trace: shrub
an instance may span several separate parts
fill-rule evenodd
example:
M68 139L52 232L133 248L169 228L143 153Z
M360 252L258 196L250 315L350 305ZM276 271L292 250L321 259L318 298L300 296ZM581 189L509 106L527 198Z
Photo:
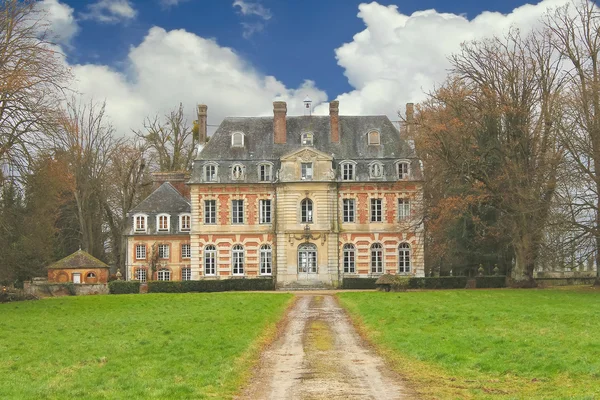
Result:
M462 276L454 276L450 277L419 277L421 278L414 277L410 278L409 281L408 288L413 289L463 289L467 286L468 277Z
M212 292L235 291L268 291L276 289L274 279L270 278L251 278L249 279L234 279L212 280L184 281L154 281L148 282L148 293L176 293L199 292Z
M3 290L0 286L0 303L5 303L17 301L34 300L40 299L38 297L32 294L28 294L21 290L13 291Z
M123 281L115 280L117 281L112 281L108 283L109 289L109 294L135 294L139 293L140 289L140 281Z
M376 289L376 282L378 278L343 278L342 285L342 289Z
M407 276L386 274L379 277L375 283L379 290L389 291L391 290L397 292L402 291L406 291L409 285L410 277Z
M475 278L476 284L476 288L502 288L506 287L506 276L483 276Z

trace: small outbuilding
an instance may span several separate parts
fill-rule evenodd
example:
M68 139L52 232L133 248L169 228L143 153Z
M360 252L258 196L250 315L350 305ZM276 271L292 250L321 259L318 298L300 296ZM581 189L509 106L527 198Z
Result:
M81 249L74 253L48 266L48 282L55 283L64 283L71 282L77 284L90 284L107 283L109 275L109 266Z

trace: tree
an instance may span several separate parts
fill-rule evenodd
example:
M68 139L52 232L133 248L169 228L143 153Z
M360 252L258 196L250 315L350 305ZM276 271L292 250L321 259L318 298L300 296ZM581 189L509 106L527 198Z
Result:
M70 72L61 59L61 55L47 39L48 33L48 25L34 0L0 0L0 159L4 163L17 167L23 172L31 159L32 151L45 142L39 136L53 132L63 93L71 77Z
M180 104L178 108L165 116L166 122L161 121L157 115L153 119L147 118L144 122L144 129L136 132L136 135L143 140L146 146L150 151L152 160L159 172L186 171L190 169L194 154L193 137L192 129L187 125L182 104Z

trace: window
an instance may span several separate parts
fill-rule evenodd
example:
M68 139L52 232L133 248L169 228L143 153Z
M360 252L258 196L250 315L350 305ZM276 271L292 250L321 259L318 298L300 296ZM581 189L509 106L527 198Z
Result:
M168 259L169 257L169 251L170 249L168 244L160 244L158 247L158 252L159 258L164 259Z
M371 222L382 222L382 199L371 199L370 204L371 202L371 208L370 212L371 218L370 217Z
M372 163L369 167L369 174L370 178L381 178L383 175L383 166L381 163L375 162L376 163Z
M306 133L302 133L301 138L301 142L302 146L313 146L313 137L314 139L313 133L309 132L304 132Z
M88 279L92 279L96 278L96 274L93 272L89 272L86 277Z
M318 272L317 259L317 249L315 245L310 243L308 244L301 244L298 248L298 274L312 274Z
M259 200L259 223L263 224L267 224L271 223L271 200L267 199L263 199Z
M408 199L398 199L398 217L399 221L405 220L409 218L410 216L410 200Z
M397 177L399 180L408 179L409 175L409 163L407 162L400 162L396 164L397 172Z
M341 164L342 170L342 180L345 181L353 181L355 178L355 165L352 163L347 162Z
M344 273L355 273L355 247L351 244L345 244L343 248L343 263Z
M232 180L243 180L244 178L244 169L243 165L239 164L235 164L232 168Z
M379 145L380 143L380 135L378 131L370 131L368 134L368 145Z
M146 282L147 278L147 270L142 268L135 270L135 279L141 282Z
M233 275L244 275L244 251L243 246L238 244L233 246L232 251L232 271Z
M270 245L263 245L260 249L260 275L272 275L272 250Z
M190 231L191 227L191 216L188 214L184 214L180 216L180 222L179 227L180 225L180 231Z
M204 177L206 182L216 182L217 180L217 166L214 164L209 164L204 166Z
M139 245L136 245L136 260L145 260L146 258L146 245L141 244L137 244Z
M181 247L181 257L183 258L187 258L187 259L191 258L191 245L189 244L182 244Z
M190 281L191 279L191 268L187 267L183 267L181 271L182 277L182 281Z
M205 275L216 275L216 249L214 245L207 245L204 250L204 271Z
M171 275L171 274L170 270L166 269L162 269L158 271L157 276L158 281L170 281Z
M301 222L304 223L312 223L313 221L313 202L309 199L304 199L301 203Z
M301 163L301 179L304 180L312 180L313 178L313 164L311 163Z
M147 217L144 215L136 215L134 218L135 224L134 228L135 232L146 232L147 228Z
M355 200L353 199L343 199L343 222L351 223L355 222Z
M410 245L407 243L401 243L399 246L399 251L398 258L399 262L398 267L399 265L398 273L409 273L411 269L411 264Z
M216 224L216 200L205 200L204 203L204 223L207 224Z
M371 246L371 273L383 273L383 248L380 243L376 243Z
M158 215L157 218L157 230L161 232L168 232L169 230L170 220L170 216L168 215L164 214L162 215Z
M244 147L244 134L241 132L236 132L232 134L232 147Z
M235 224L243 224L244 222L244 201L242 200L232 200L232 223Z
M268 164L260 164L259 167L259 181L264 182L270 182L272 179L272 165Z

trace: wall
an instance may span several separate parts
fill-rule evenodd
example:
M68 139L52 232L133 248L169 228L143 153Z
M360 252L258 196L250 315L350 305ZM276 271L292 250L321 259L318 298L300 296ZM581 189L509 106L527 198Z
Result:
M191 258L183 258L181 252L181 246L184 244L190 244L190 236L186 234L180 235L145 235L129 236L127 239L128 263L128 278L133 280L137 269L147 269L147 280L156 280L157 271L154 272L154 276L150 276L149 268L152 255L152 249L154 245L165 244L169 245L169 258L157 260L159 264L167 269L171 272L171 280L181 280L181 269L185 267L190 267L192 261ZM136 259L136 245L142 245L146 247L146 259ZM158 251L158 246L155 250Z
M50 283L46 282L35 281L31 283L27 282L24 285L24 290L26 293L41 297L65 296L72 295L69 290L68 286L65 284ZM72 284L71 286L75 291L75 295L86 295L109 294L108 284Z
M48 269L48 281L51 282L62 283L73 282L73 274L78 272L81 276L82 283L91 284L104 283L108 282L109 272L109 268L91 268L87 269ZM89 272L93 272L96 276L96 278L86 278Z

